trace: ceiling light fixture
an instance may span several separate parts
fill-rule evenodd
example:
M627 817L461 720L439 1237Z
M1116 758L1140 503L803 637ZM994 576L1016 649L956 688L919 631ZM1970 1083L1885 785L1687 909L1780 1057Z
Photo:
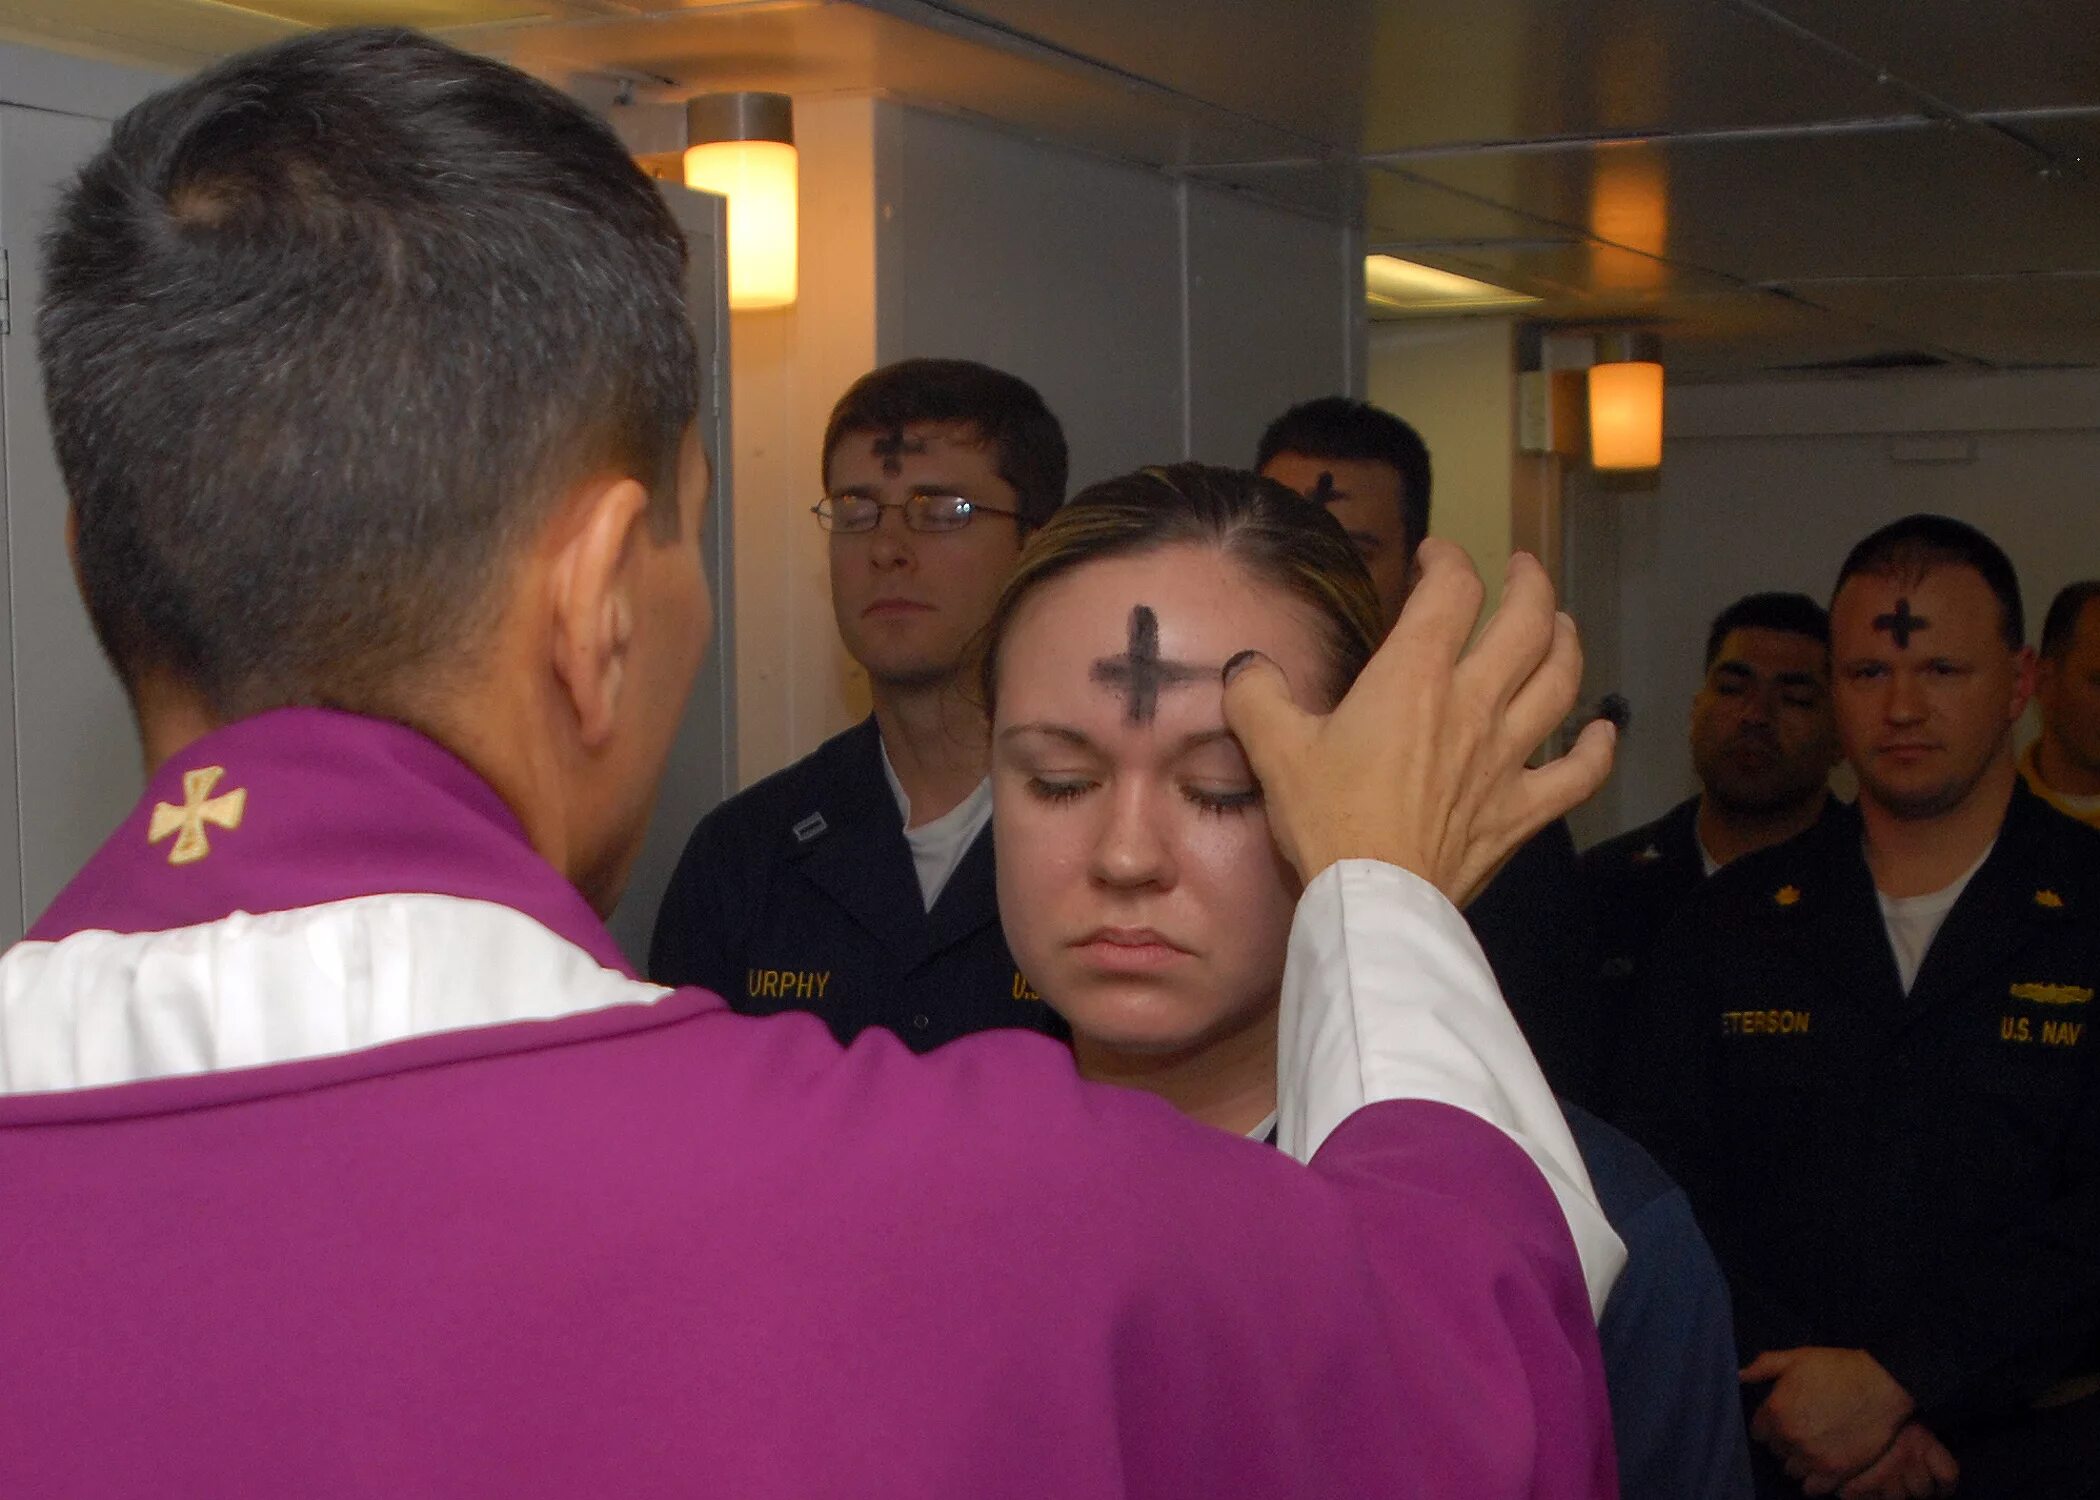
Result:
M1391 317L1420 316L1515 309L1536 304L1541 299L1457 274L1384 254L1367 255L1364 264L1366 302L1373 313Z
M1591 459L1594 469L1610 471L1655 470L1662 459L1664 374L1657 337L1651 333L1625 331L1598 335L1596 360L1587 376Z
M727 197L729 304L733 310L773 309L793 305L797 295L797 153L793 143L792 102L788 95L760 91L699 95L687 101L687 147L682 161L686 186Z

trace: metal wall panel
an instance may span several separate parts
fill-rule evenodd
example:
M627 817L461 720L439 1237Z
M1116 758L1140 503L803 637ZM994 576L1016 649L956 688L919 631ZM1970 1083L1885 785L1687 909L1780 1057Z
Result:
M20 897L6 909L31 922L134 804L143 783L140 753L127 699L100 652L77 592L65 545L66 498L52 446L34 350L33 313L42 292L37 241L52 216L59 187L106 138L107 123L75 116L8 107L0 110L0 218L8 240L13 326L4 349L8 611L13 647L13 747L19 805Z
M885 111L882 128L895 132L877 169L880 199L878 356L884 362L911 356L956 356L980 360L1031 381L1064 423L1071 447L1073 487L1183 454L1182 295L1178 186L1161 176L916 110Z
M1187 348L1191 457L1239 468L1252 464L1259 435L1268 422L1297 401L1348 391L1351 327L1356 315L1356 286L1350 262L1356 251L1356 238L1341 226L1288 213L1221 190L1192 185L1187 188Z

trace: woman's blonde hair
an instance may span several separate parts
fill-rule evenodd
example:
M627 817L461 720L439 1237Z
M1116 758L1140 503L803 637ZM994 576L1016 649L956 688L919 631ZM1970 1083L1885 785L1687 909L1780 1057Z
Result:
M1349 537L1323 507L1258 474L1190 462L1147 468L1093 485L1073 498L1031 536L986 625L978 669L986 715L995 709L1001 646L1020 605L1043 584L1092 562L1190 544L1212 548L1305 607L1323 636L1328 664L1330 702L1342 697L1377 647L1383 633L1375 589Z

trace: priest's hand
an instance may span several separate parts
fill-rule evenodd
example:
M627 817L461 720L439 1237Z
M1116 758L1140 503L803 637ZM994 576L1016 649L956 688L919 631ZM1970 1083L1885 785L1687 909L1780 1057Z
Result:
M1771 1449L1809 1496L1827 1495L1874 1464L1889 1448L1916 1405L1908 1393L1866 1350L1805 1347L1765 1352L1740 1372L1744 1382L1773 1382L1773 1387L1751 1419L1750 1434Z
M1838 1489L1839 1500L1936 1500L1956 1494L1960 1470L1954 1455L1922 1424L1913 1418L1902 1427L1886 1452L1866 1469Z
M1526 760L1566 716L1580 690L1581 654L1572 620L1558 612L1544 567L1526 553L1512 556L1500 606L1469 651L1465 646L1483 602L1484 588L1462 548L1430 539L1417 552L1420 577L1393 632L1331 714L1307 714L1293 703L1280 669L1257 653L1243 653L1227 664L1224 713L1264 790L1270 828L1279 848L1305 882L1339 859L1369 858L1397 865L1427 879L1461 906L1525 840L1595 792L1609 772L1616 731L1604 720L1589 724L1566 755L1533 769Z

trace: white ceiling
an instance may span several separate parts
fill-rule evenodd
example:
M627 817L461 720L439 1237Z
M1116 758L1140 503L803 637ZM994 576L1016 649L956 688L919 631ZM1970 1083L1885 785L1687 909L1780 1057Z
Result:
M319 20L396 19L459 27L452 35L544 69L628 81L643 100L731 86L803 93L871 92L985 118L1032 135L1160 167L1364 225L1369 245L1542 296L1545 317L1565 322L1642 321L1663 331L1677 373L1721 379L1805 367L1938 363L1974 368L2100 364L2100 10L2088 0L1022 0L247 0L0 0L0 32L177 67Z

